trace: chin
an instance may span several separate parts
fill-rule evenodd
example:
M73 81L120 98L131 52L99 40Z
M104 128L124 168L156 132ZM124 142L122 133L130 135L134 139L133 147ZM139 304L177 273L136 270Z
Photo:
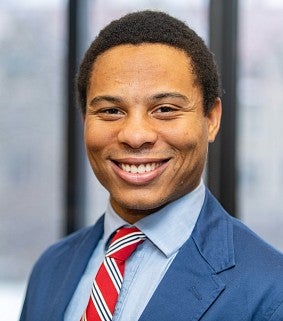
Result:
M127 209L129 211L147 212L151 213L155 212L167 204L168 202L167 200L159 198L158 200L150 200L147 198L143 199L137 197L138 201L125 201L121 200L119 203L120 207L123 208Z

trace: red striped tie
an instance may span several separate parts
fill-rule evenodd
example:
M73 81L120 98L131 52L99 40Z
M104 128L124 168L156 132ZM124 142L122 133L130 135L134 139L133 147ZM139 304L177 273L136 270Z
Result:
M122 285L125 266L125 262L140 243L144 242L145 235L136 228L123 227L117 231L110 244L106 254L105 258L98 271L92 286L92 289L90 297L86 310L82 316L81 321L111 321L120 290Z

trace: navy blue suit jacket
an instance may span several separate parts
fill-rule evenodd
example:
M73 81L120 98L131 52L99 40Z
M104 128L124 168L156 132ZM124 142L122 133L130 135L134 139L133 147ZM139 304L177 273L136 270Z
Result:
M283 321L283 255L273 249L240 222L228 215L212 195L207 190L204 204L197 222L192 234L184 244L175 258L139 319L141 321L250 321ZM103 216L93 227L85 228L66 238L49 248L42 256L36 264L31 275L20 321L63 321L64 312L78 284L93 251L103 233Z

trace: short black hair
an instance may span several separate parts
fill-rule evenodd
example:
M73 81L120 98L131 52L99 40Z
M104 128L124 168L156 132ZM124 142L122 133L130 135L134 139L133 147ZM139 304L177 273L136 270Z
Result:
M221 90L220 79L214 57L207 47L202 39L190 28L183 22L163 12L146 10L132 13L126 15L117 20L113 21L103 29L100 32L87 51L81 64L78 72L77 79L78 99L80 104L82 113L85 114L86 110L86 97L94 62L98 56L109 49L119 45L128 44L136 45L146 43L159 43L168 45L184 51L191 60L193 71L196 77L196 83L200 86L203 96L203 106L205 115L209 112L217 97L221 97Z

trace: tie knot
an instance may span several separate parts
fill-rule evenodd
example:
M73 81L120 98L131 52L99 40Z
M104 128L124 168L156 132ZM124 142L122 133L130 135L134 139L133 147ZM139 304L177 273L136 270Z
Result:
M137 247L138 245L144 241L146 237L145 236L138 228L134 227L122 227L122 228L116 231L116 233L111 241L108 249L105 256L109 257L124 261L126 261L133 252Z

